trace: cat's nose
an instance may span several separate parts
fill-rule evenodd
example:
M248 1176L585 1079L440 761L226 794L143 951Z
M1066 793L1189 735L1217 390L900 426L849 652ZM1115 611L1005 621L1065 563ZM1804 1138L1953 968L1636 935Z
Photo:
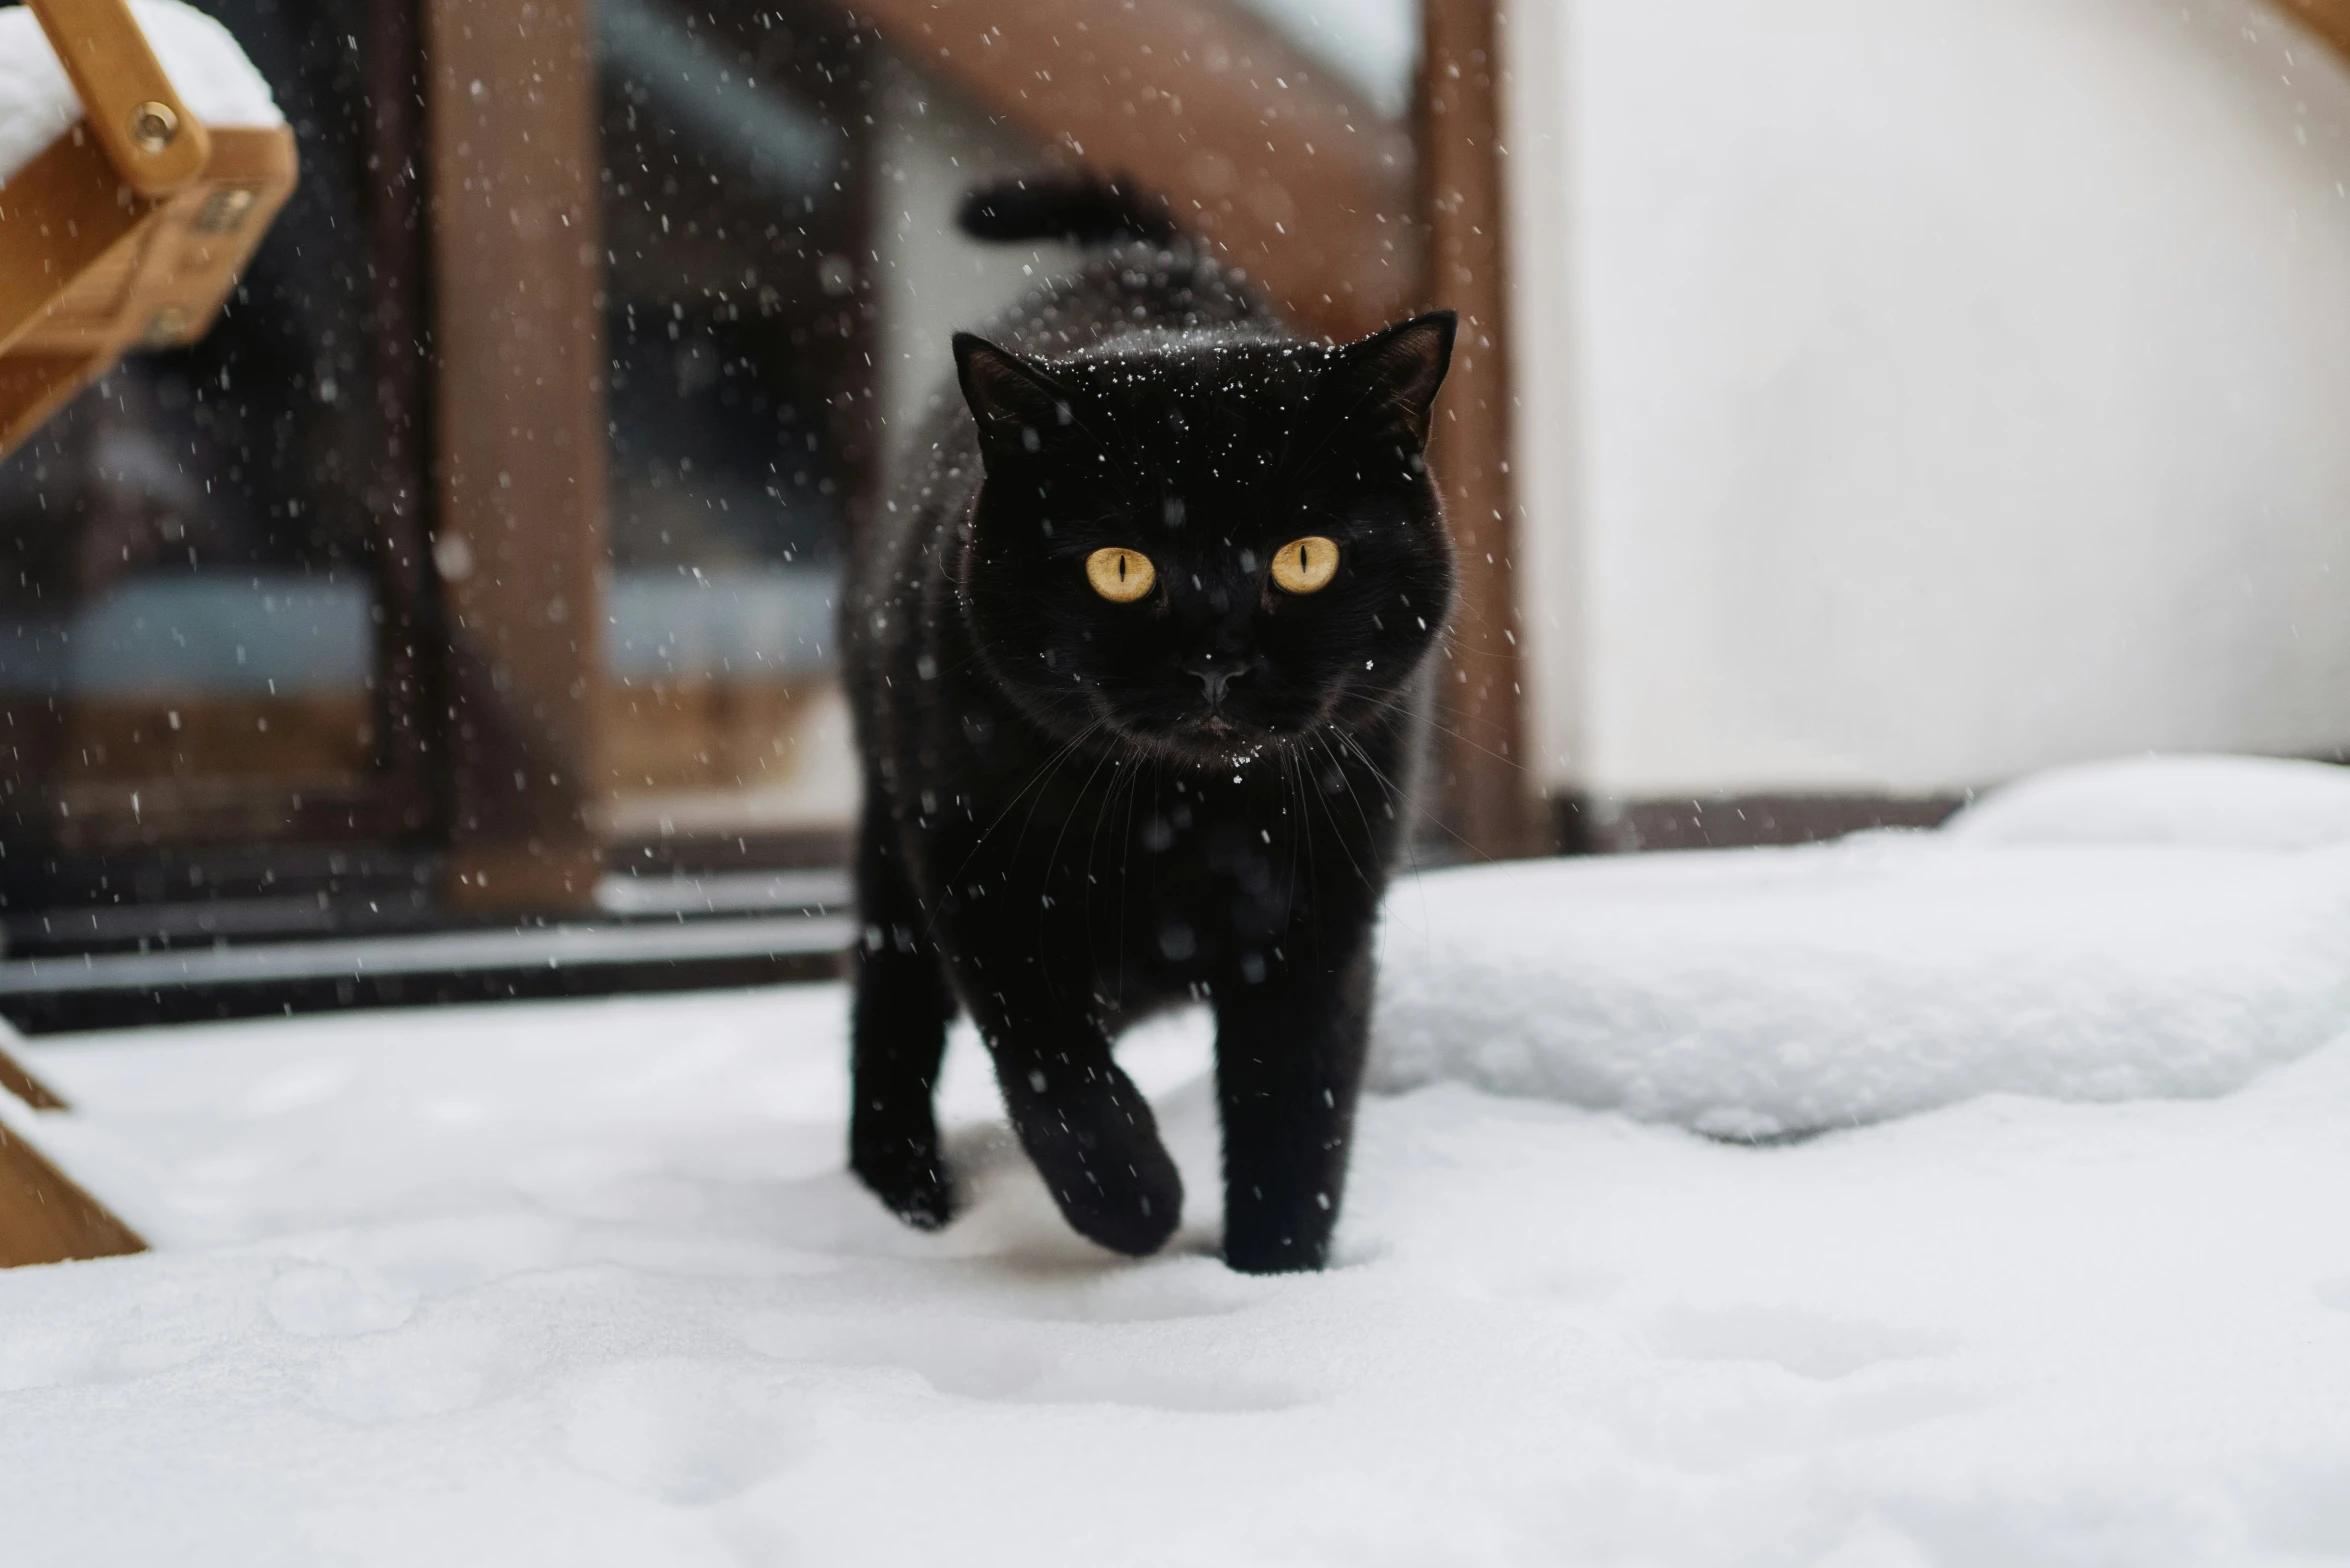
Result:
M1255 667L1256 660L1228 659L1223 661L1207 658L1189 666L1188 672L1201 683L1210 708L1221 706L1231 681Z

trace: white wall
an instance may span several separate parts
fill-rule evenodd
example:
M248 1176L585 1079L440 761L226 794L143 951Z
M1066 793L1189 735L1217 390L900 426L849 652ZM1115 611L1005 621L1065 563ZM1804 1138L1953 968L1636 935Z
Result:
M1420 46L1421 10L1417 0L1236 0L1237 4L1286 36L1292 44L1333 72L1337 78L1362 90L1375 113L1398 121L1409 114Z
M1627 797L1776 788L1929 789L1979 784L2055 761L2152 748L2309 751L2350 741L2350 70L2262 4L2204 0L1515 0L1509 43L1528 583L1549 781Z
M975 242L959 232L954 217L966 192L986 182L1050 167L1044 154L955 93L894 59L884 59L878 73L873 282L880 322L877 388L891 473L899 472L925 413L947 388L952 369L951 336L956 330L978 330L1035 284L1078 264L1079 252L1057 243L1033 247Z

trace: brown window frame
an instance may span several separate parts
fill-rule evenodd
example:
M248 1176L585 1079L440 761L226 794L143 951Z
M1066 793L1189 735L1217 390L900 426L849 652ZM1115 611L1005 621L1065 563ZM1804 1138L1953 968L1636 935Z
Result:
M694 846L612 844L604 808L606 450L595 33L591 0L380 0L366 9L370 156L383 174L366 207L385 440L370 464L369 553L380 596L373 774L359 787L306 794L273 813L169 803L107 846L114 852L293 845L381 850L431 868L447 918L558 917L592 909L597 881L616 850L657 865L690 862ZM1527 753L1522 638L1517 635L1499 116L1494 0L1423 0L1424 74L1412 124L1384 124L1263 24L1219 0L1100 7L1087 0L798 0L804 7L874 33L1070 163L1137 178L1249 270L1306 329L1344 338L1434 304L1460 309L1464 322L1433 459L1461 549L1464 594L1448 653L1440 819L1462 851L1480 857L1540 852L1549 836ZM828 862L842 851L836 834L761 846L768 863Z

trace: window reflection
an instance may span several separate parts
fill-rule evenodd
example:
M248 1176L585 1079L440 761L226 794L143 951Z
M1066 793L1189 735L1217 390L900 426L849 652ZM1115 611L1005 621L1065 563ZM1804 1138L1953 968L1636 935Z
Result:
M1177 99L1209 78L1292 114L1310 77L1338 84L1311 103L1371 149L1342 168L1393 181L1417 24L1412 0L1234 0L1202 10L1217 34L1172 65L1148 14L1103 47L1153 61L1148 84L1105 94L1063 59L1010 85L987 59L924 47L905 11L862 25L821 0L711 9L664 0L593 0L602 199L608 546L601 655L593 746L602 768L593 827L625 864L659 841L688 864L694 841L820 858L850 821L858 793L832 643L844 543L882 494L948 379L947 341L1076 259L1065 247L980 246L957 233L952 213L973 184L1057 162L1147 110L1153 126L1185 128ZM475 564L431 550L433 363L427 329L428 177L418 10L397 0L205 0L267 78L301 148L302 181L212 334L189 350L129 359L0 467L0 922L22 951L24 912L220 888L232 860L238 886L278 896L272 867L312 866L328 923L393 918L373 881L354 903L351 866L375 866L403 921L429 921L468 749L496 751L451 695L449 585ZM1299 243L1260 212L1259 173L1152 131L1142 174L1191 202L1203 228L1255 260ZM1376 225L1327 241L1369 262L1291 287L1317 331L1381 312L1357 294L1410 256L1404 211L1382 195ZM1285 188L1307 193L1339 166L1283 150Z
M615 839L841 828L855 804L831 641L844 537L871 486L870 311L866 274L865 40L822 10L710 14L640 0L600 0L611 452L607 753Z
M0 896L18 909L91 878L74 869L169 845L394 837L429 826L429 790L399 767L390 695L413 678L414 607L394 524L415 514L418 458L411 434L414 334L397 303L414 282L399 205L413 171L399 155L383 167L404 126L367 108L406 59L384 48L383 8L335 0L291 12L269 0L208 0L269 82L301 148L302 180L210 335L189 349L128 359L0 466L0 844Z

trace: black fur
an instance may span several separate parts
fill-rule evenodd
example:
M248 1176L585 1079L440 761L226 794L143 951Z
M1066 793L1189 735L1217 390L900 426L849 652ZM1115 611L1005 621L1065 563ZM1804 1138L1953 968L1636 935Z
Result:
M1175 243L1180 231L1162 203L1121 180L1099 181L1083 175L1041 175L969 191L958 213L959 226L975 238L1003 241L1057 239L1076 244L1099 244L1122 239L1144 240L1163 247Z
M1179 1222L1182 1186L1144 1099L1110 1053L1116 1032L1148 1009L1198 998L1215 1009L1224 1152L1226 1260L1251 1272L1321 1267L1339 1209L1373 991L1372 933L1389 868L1404 834L1431 652L1452 602L1453 561L1420 452L1454 332L1450 314L1427 315L1345 348L1298 341L1204 250L1132 238L1040 290L984 338L955 338L962 400L937 418L917 467L858 546L844 606L844 646L867 788L857 867L864 936L856 954L851 1161L861 1178L910 1223L936 1227L952 1214L931 1099L946 1027L959 1000L980 1025L1017 1133L1073 1227L1104 1246L1139 1256L1160 1247ZM1293 597L1268 581L1272 552L1306 534L1339 542L1338 576L1321 592ZM1114 544L1150 555L1158 584L1141 602L1112 604L1087 586L1088 553ZM1084 231L1070 216L1031 205L1021 233Z

